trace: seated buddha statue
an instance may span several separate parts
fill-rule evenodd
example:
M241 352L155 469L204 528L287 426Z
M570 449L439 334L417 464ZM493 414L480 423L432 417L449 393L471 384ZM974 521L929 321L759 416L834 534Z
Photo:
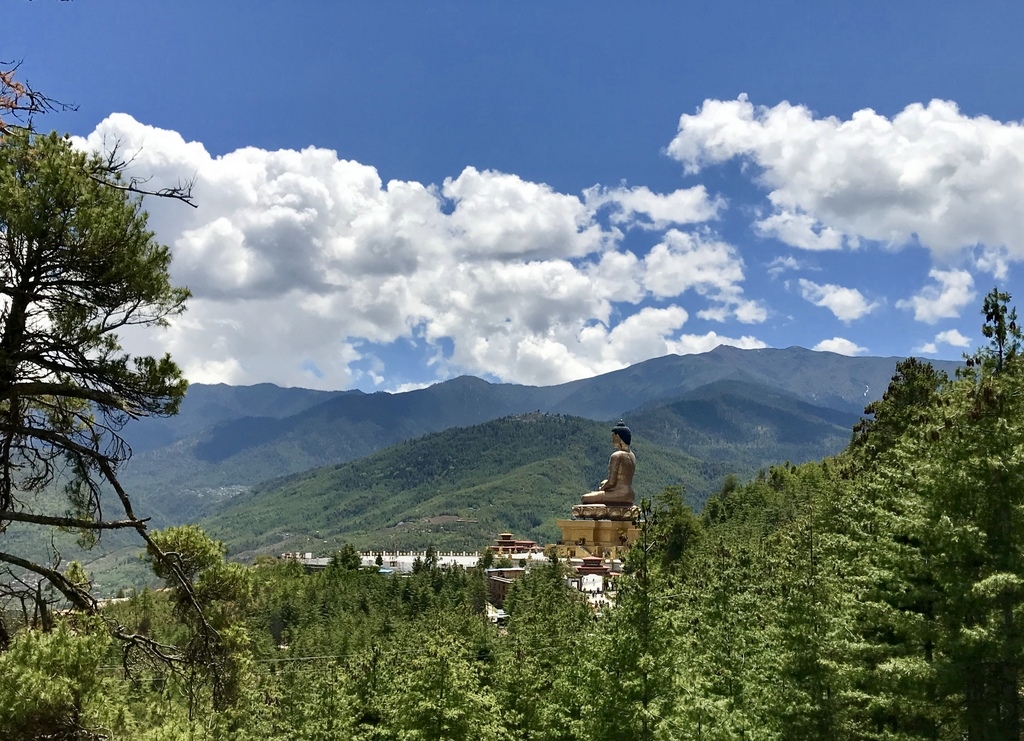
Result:
M634 502L634 492L632 484L636 466L636 459L630 448L631 432L621 420L612 430L612 442L616 449L610 457L608 478L602 481L597 491L582 495L582 504L600 504L622 506L631 506Z

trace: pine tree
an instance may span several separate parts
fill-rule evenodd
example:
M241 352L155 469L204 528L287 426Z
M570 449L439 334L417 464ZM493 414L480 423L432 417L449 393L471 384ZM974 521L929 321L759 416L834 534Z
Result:
M972 358L958 380L946 386L930 405L916 410L915 424L904 432L890 454L877 462L875 475L890 494L881 525L898 537L890 543L889 576L879 579L879 603L890 607L889 624L901 618L905 628L893 637L916 648L919 661L909 664L914 655L906 654L902 666L917 679L906 688L907 704L917 703L952 709L952 714L936 713L934 733L961 733L967 739L1020 739L1020 682L1024 629L1019 606L1024 596L1024 377L1015 344L1019 335L1007 295L994 291L985 299L983 333L992 343Z
M471 655L470 635L454 635L455 621L432 619L420 626L416 648L403 655L393 675L393 683L386 708L390 726L400 738L427 741L485 741L498 737L499 728L496 722L495 699L481 679L480 670Z
M101 631L89 631L81 635L62 623L54 632L47 634L32 630L22 631L14 639L9 650L0 654L0 725L5 739L13 741L43 738L92 738L103 711L103 697L106 683L99 669L104 660L111 639Z
M494 682L506 732L515 738L527 741L549 741L585 738L582 723L588 697L586 668L587 662L586 649L593 643L593 615L578 593L570 591L564 580L564 566L556 560L546 565L536 566L514 584L504 606L510 616L505 636L499 641Z
M106 530L134 529L144 541L148 538L146 521L134 512L130 495L121 485L117 474L131 452L119 433L132 418L175 414L188 385L170 357L133 357L122 349L118 335L129 327L159 327L183 311L190 292L169 283L170 251L148 231L146 214L107 160L77 151L65 137L10 130L0 141L0 295L4 308L0 320L0 531L21 526L64 528L78 533L86 546ZM75 608L94 612L97 603L87 590L63 577L58 564L43 562L0 548L0 564L45 579ZM40 492L62 484L64 498L37 496ZM112 511L123 515L104 519Z
M657 546L654 536L650 503L645 500L640 503L640 536L627 553L625 574L619 578L614 606L602 617L594 660L603 680L595 690L591 733L593 738L614 741L621 739L650 740L656 738L665 721L674 711L672 632L669 625L669 606L656 575L654 556Z

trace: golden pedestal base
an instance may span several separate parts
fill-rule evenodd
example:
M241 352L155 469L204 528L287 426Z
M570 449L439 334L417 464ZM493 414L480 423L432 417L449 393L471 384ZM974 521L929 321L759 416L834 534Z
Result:
M557 547L557 555L562 558L581 558L587 556L598 556L606 558L620 558L631 543L637 539L639 531L634 525L632 520L586 519L556 520L557 526L562 530L562 538Z

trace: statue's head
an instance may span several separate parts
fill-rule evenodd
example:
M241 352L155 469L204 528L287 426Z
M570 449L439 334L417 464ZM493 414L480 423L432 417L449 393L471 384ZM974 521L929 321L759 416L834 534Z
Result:
M612 428L612 433L617 436L627 445L631 444L631 430L626 426L621 419L616 426Z

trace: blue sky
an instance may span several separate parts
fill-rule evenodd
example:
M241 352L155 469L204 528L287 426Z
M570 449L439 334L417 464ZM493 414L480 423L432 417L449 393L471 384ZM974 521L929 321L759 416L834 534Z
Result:
M9 3L0 35L0 58L22 61L21 77L51 96L78 104L78 111L48 115L36 125L71 132L84 147L120 143L137 172L161 184L195 176L198 210L167 202L148 202L156 235L175 251L174 276L194 293L188 314L166 331L124 338L136 352L169 349L194 381L395 390L467 373L495 380L544 385L600 373L671 352L702 352L721 342L747 347L799 346L857 354L954 358L980 344L980 299L994 284L1017 295L1024 250L1024 99L1021 95L1024 8L1018 3L715 3L693 8L669 3L529 3L37 2Z

